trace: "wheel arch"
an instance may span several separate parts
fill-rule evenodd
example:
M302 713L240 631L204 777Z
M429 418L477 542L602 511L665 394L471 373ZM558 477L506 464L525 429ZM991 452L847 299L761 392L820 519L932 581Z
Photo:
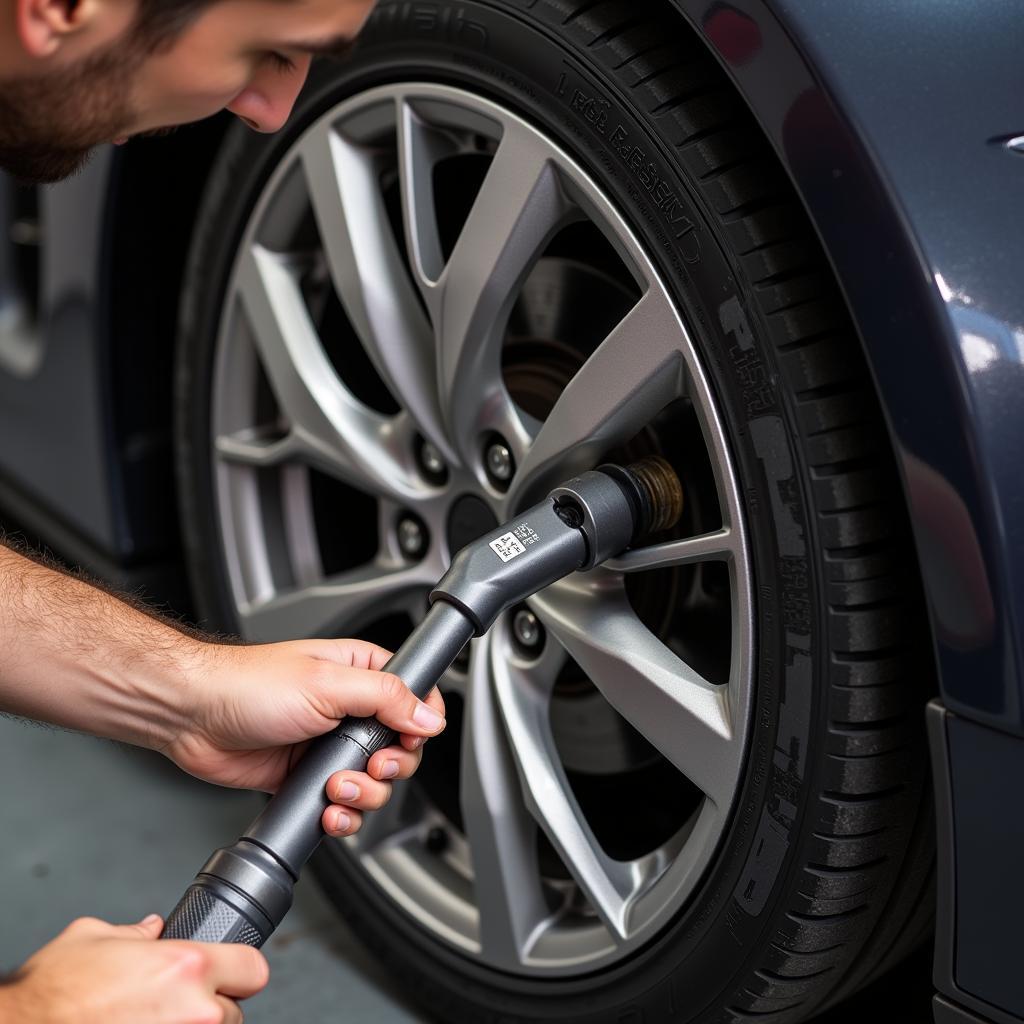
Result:
M916 48L913 32L923 20L880 11L840 11L796 0L734 0L669 0L718 59L765 132L800 197L823 244L856 325L883 408L914 532L943 694L947 700L1001 727L1024 731L1017 671L1020 627L1013 613L1014 579L1024 572L1007 536L1005 508L1017 499L1021 484L1009 475L997 447L1007 440L1009 423L993 424L995 389L978 389L967 336L972 333L1019 364L1013 326L1022 323L1019 296L999 262L976 260L976 281L992 280L992 315L965 308L961 270L936 243L949 215L968 239L1024 250L1020 235L1007 230L989 239L973 223L970 199L943 212L914 177L956 137L949 177L968 176L991 163L993 148L984 137L963 137L964 112L931 154L899 145L900 133L919 141L910 120L921 115L911 102L891 110L879 106L876 88L868 102L858 91L867 64L874 58L889 88L909 79L905 69L887 67L866 44L883 39L889 55L913 49L918 81L929 70L929 81L948 77L946 55L969 18L955 15L942 21L939 42ZM977 106L996 94L992 87L1013 56L1006 44L975 92L960 105ZM996 170L1008 179L1018 169L1009 158Z

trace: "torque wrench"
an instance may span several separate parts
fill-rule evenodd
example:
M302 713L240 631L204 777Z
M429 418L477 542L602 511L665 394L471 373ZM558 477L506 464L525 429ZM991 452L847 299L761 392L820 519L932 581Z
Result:
M682 488L669 463L658 457L648 457L627 467L608 465L583 473L551 491L546 499L461 549L431 594L428 613L383 669L400 677L417 697L424 699L471 638L485 634L502 612L575 571L587 570L618 554L641 537L674 526L682 510ZM363 771L371 754L395 740L395 732L374 718L346 718L331 732L316 740L244 835L233 844L214 852L168 917L162 937L262 946L286 914L301 870L324 836L320 819L329 802L324 788L329 777L339 770Z

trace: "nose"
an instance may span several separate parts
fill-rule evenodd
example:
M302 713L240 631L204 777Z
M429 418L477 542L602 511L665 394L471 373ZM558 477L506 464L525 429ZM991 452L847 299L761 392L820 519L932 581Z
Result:
M306 79L311 61L311 56L305 55L295 59L295 69L283 70L268 63L261 66L243 90L227 105L228 109L255 130L268 133L276 132L285 124L297 97Z

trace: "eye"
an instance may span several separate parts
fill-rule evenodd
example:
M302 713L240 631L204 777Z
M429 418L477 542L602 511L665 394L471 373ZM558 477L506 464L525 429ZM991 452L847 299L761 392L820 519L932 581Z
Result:
M276 51L268 51L265 58L270 61L276 69L284 73L296 70L296 66L292 60L286 56Z

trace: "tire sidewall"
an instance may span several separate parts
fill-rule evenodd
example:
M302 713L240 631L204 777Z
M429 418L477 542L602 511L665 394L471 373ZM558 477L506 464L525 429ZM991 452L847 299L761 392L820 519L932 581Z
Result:
M560 142L610 196L656 263L691 328L722 413L743 492L754 572L756 661L750 740L742 788L715 860L689 905L665 931L638 954L596 975L565 980L512 978L467 960L420 929L341 851L323 850L317 873L363 935L446 1020L501 1021L560 1019L617 1024L673 1019L729 1020L728 998L772 934L775 910L787 886L808 795L821 714L816 657L821 619L801 455L764 322L723 247L709 211L650 124L594 62L569 49L537 11L532 24L503 5L465 0L451 17L422 18L422 10L444 5L382 4L373 16L351 64L316 68L287 130L273 140L258 138L240 128L230 130L209 186L190 263L183 305L177 393L179 470L191 574L207 623L230 632L237 628L216 517L210 442L211 381L224 292L245 223L267 179L301 130L337 102L372 85L413 78L462 86L504 104Z

